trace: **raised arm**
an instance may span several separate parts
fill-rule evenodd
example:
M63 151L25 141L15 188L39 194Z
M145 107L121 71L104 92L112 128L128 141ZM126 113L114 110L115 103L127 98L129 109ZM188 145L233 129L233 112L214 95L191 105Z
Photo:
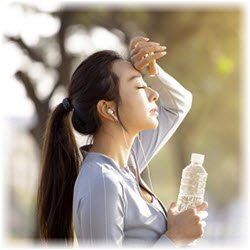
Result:
M156 75L152 77L149 74L148 65L150 61L162 57L162 52L156 52L154 57L152 56L147 57L139 61L135 61L136 56L132 56L135 51L131 46L132 51L132 55L131 59L135 66L139 64L139 68L143 76L145 82L159 93L160 103L158 110L159 115L158 118L158 127L154 130L148 130L140 132L139 135L141 142L136 138L134 143L133 148L137 156L138 163L140 168L140 172L142 172L146 166L146 165L167 142L177 129L187 114L191 107L192 101L192 94L187 90L175 79L166 72L156 63ZM144 48L146 41L144 41L140 46L142 51L145 53L149 53L151 47L151 51L162 51L158 45L151 45L145 48ZM147 160L145 161L143 154L143 150ZM137 55L141 51L137 50ZM141 145L143 149L142 152Z

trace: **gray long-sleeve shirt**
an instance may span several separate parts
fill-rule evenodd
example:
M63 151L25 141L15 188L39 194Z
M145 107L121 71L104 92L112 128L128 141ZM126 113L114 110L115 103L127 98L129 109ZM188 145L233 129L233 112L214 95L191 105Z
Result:
M144 81L159 93L160 97L160 105L158 109L158 127L154 130L146 130L139 133L139 137L146 157L146 160L137 137L132 146L135 156L131 153L129 157L128 164L126 168L120 168L113 159L103 154L95 152L88 152L89 145L81 147L81 151L85 157L75 184L73 202L73 223L79 246L88 246L141 246L147 247L160 246L173 246L171 240L164 234L167 230L167 215L165 207L143 180L140 176L146 165L166 143L176 130L183 120L191 107L192 101L192 94L166 72L157 64L157 73L153 78L147 74L143 75ZM153 202L149 203L141 196L138 185L144 187L153 197Z

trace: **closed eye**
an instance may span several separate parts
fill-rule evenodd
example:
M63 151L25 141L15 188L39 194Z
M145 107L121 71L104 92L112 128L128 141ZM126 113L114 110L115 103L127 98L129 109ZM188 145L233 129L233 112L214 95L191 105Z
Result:
M137 89L145 89L146 87L147 86L143 86L141 87L137 87Z

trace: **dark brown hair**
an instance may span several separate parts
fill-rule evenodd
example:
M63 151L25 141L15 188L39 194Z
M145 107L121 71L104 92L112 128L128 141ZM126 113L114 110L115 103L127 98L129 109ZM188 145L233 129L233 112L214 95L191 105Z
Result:
M37 198L39 229L41 239L46 242L65 241L66 244L72 244L74 237L74 232L72 222L72 208L74 184L77 177L81 161L78 147L73 132L72 125L77 132L84 135L95 135L100 127L101 123L96 106L99 100L103 99L109 101L113 100L116 104L116 114L122 126L119 116L118 107L121 101L119 93L119 78L112 70L112 65L115 60L124 60L119 54L111 50L104 50L95 53L86 58L76 69L72 76L68 89L68 97L73 107L72 112L67 111L61 102L50 115L46 129L42 153L41 172Z

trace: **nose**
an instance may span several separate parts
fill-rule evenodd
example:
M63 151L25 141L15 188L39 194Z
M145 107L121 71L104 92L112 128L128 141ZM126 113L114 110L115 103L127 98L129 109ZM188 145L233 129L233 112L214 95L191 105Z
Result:
M150 89L149 100L150 102L157 101L159 98L159 93L153 89L151 87Z

